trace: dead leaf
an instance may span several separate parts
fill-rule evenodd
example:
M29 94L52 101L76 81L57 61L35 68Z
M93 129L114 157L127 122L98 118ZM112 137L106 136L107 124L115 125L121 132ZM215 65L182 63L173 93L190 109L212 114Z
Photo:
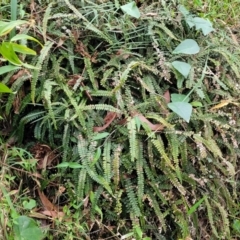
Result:
M109 112L104 119L104 124L105 122L104 126L100 127L94 127L93 130L95 132L100 132L106 129L112 122L116 117L117 115L117 113L113 112Z
M48 216L52 218L56 218L61 219L64 217L64 213L62 212L58 212L46 210L42 211L40 211L40 213L46 216Z
M142 122L146 123L152 131L160 131L164 129L164 125L160 124L153 124L148 120L141 114L139 113L137 113L133 115L134 117L137 116L141 121Z
M55 205L50 202L43 192L42 192L38 189L37 189L40 199L44 208L45 209L49 211L58 211L58 209Z
M228 104L232 102L231 100L221 100L220 103L211 108L210 111L221 108L228 105Z
M164 94L163 96L167 104L168 103L170 102L170 93L168 89Z

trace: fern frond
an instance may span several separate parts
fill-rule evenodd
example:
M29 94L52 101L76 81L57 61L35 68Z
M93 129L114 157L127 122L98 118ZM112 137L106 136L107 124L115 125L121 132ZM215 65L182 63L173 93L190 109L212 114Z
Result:
M205 199L205 203L207 208L208 218L212 231L215 236L218 240L220 238L216 229L214 225L213 214L211 205L210 205L208 200L206 196Z
M114 151L114 156L112 162L113 182L114 180L115 189L117 189L119 184L120 178L120 157L122 148L123 147L119 144Z
M52 87L57 85L56 83L48 79L44 82L43 98L45 99L47 106L49 114L49 117L52 119L55 129L57 129L57 127L54 113L53 112L51 99L52 95Z
M134 61L133 61L129 63L127 67L123 72L120 77L119 84L118 82L116 86L112 91L112 93L115 93L116 92L124 86L126 81L127 81L129 73L130 73L130 71L140 65L140 62Z
M111 171L111 164L112 166L110 154L111 148L111 142L110 140L106 140L104 144L103 159L103 165L104 177L107 182L110 182L111 176L112 176Z
M90 59L86 57L84 57L84 61L85 67L89 76L90 80L95 91L99 88L98 87L95 80L95 75L93 70L92 67Z
M81 108L83 110L90 110L94 109L98 110L102 110L110 112L121 113L120 110L110 105L104 104L96 104L94 105L87 105Z
M147 191L147 193L149 196L149 203L152 208L153 208L158 219L161 227L165 232L166 230L166 222L164 218L164 216L159 207L160 205L158 201L152 193L151 191Z
M160 154L160 155L165 162L167 166L168 166L172 169L175 170L175 168L172 163L168 156L167 155L164 148L163 142L160 136L157 136L157 139L151 139L151 140L153 144L156 148Z
M83 201L84 195L84 191L86 182L87 174L87 170L83 168L82 168L79 173L78 175L77 190L77 194L76 194L78 202L79 202Z
M136 142L137 150L137 157L136 161L137 179L137 198L138 196L139 205L142 205L143 198L144 192L144 183L145 181L143 171L143 146L141 141L137 140Z
M133 118L129 118L128 121L127 126L129 133L129 139L130 151L131 161L134 162L136 158L136 146L137 148L136 144L137 140L136 142L136 126L135 119Z
M126 190L127 194L131 207L131 213L133 213L135 217L138 217L142 215L140 209L138 205L138 202L135 194L133 190L133 186L130 180L128 179L125 180L126 184Z
M39 75L42 68L42 66L43 62L49 53L50 50L54 43L55 42L48 42L50 41L46 42L40 53L40 57L39 55L38 60L36 66L37 69L34 70L32 79L31 84L31 98L33 103L35 103L35 97L36 87Z
M50 16L51 10L53 3L51 3L53 2L49 3L47 9L46 8L42 23L42 33L44 40L45 43L47 41L46 36L47 30L48 20Z

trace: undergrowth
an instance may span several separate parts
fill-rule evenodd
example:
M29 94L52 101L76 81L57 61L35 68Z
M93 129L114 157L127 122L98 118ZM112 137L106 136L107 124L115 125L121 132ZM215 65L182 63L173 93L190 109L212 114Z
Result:
M43 49L33 43L29 43L32 49L36 49L38 56L24 59L38 69L14 71L4 75L2 82L10 87L16 94L1 97L2 135L2 161L1 178L6 180L4 188L8 191L18 190L19 197L11 200L18 212L39 220L48 239L231 239L240 237L239 206L239 111L239 104L240 52L237 40L231 31L214 25L215 31L206 36L200 31L189 27L180 11L178 1L136 1L142 17L135 19L119 9L126 1L71 1L65 0L49 4L45 1L35 1L26 11L26 18L32 18L32 28L21 28L22 33L28 33L44 43ZM186 122L168 108L171 94L187 94L194 88L190 101L199 103L193 109L190 122ZM184 39L194 39L200 47L200 53L191 56L184 54L173 55L173 51ZM176 60L186 61L192 66L186 80L180 80L179 74L170 63ZM31 210L20 208L27 197L39 200ZM11 235L11 223L6 224L1 218L2 235ZM18 149L26 149L27 154ZM3 211L9 209L6 204ZM5 211L4 216L11 216Z

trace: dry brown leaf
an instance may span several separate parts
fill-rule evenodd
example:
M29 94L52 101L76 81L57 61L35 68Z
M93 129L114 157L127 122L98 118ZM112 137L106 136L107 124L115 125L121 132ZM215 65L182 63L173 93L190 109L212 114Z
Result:
M40 213L46 216L48 216L52 218L56 218L61 219L64 217L64 213L62 212L58 212L46 210L42 211L40 211Z
M222 100L221 102L210 109L210 111L221 108L228 105L228 104L232 102L231 100Z
M170 101L170 93L168 89L164 94L165 95L163 95L166 102L167 103L171 102Z
M113 112L109 112L104 119L104 124L105 122L104 126L100 127L94 127L93 130L95 132L100 132L106 129L112 122L116 117L117 115L117 113Z
M58 211L58 209L55 205L50 202L43 192L42 193L39 189L37 190L41 201L44 208L49 211Z
M141 114L139 113L137 113L133 115L134 117L137 116L142 122L147 123L147 124L152 131L160 131L164 129L164 125L160 124L153 124Z

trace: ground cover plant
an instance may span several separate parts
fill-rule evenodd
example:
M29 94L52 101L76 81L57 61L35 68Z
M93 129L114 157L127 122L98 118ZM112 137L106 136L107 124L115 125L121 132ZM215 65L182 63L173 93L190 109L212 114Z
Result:
M240 53L237 35L231 27L224 26L209 13L211 21L206 18L208 13L199 11L195 1L188 5L190 10L179 1L66 1L38 1L18 4L14 1L1 5L3 21L12 23L22 20L28 21L17 26L16 32L1 39L1 46L16 34L34 37L30 41L23 37L17 40L35 51L37 55L28 55L22 51L18 58L25 63L17 65L1 51L1 67L8 70L1 75L1 86L11 89L10 93L1 95L0 101L1 129L1 194L1 239L32 239L33 233L36 239L218 239L236 239L240 236L239 201L239 103ZM12 20L10 12L17 5L19 12ZM18 66L10 70L9 63Z

